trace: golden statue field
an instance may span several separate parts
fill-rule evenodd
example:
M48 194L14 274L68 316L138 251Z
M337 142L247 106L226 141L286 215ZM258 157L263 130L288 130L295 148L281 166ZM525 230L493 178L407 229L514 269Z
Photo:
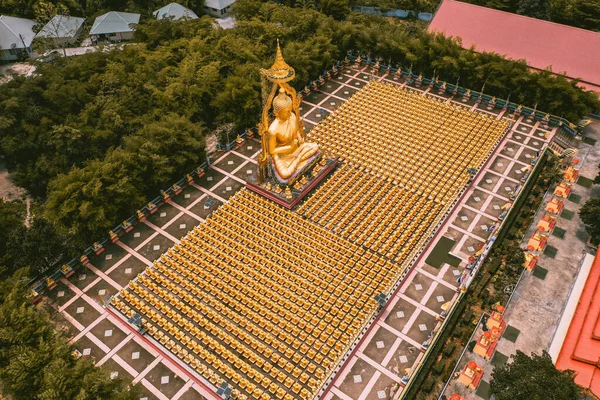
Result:
M391 293L470 180L467 170L479 168L508 128L507 122L385 83L370 82L306 136L303 131L296 92L287 82L295 77L278 48L275 65L262 73L268 82L263 97L264 110L261 119L259 171L265 191L277 191L269 179L277 179L284 189L298 192L318 172L322 155L338 159L337 169L317 185L295 209L288 210L269 199L244 188L192 230L124 290L111 303L127 317L140 313L149 336L167 348L216 389L225 381L233 388L233 399L314 399L379 307L375 295Z

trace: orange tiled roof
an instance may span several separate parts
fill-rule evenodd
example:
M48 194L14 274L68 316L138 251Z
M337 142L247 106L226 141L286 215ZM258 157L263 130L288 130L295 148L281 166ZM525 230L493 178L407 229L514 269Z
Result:
M591 268L569 328L556 362L556 368L563 370L570 369L577 372L576 383L590 389L596 396L600 396L600 276L600 248Z

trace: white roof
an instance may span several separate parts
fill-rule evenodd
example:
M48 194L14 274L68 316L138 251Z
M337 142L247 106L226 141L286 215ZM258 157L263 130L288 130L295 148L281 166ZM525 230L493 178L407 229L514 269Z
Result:
M33 27L37 23L32 20L8 16L4 15L0 15L0 48L7 50L13 48L22 49L30 46L35 35Z
M71 38L75 36L85 20L84 18L74 17L62 15L56 15L37 33L36 37L63 38Z
M140 18L140 14L135 13L117 12L111 11L96 18L90 31L90 35L106 34L122 32L132 32L135 30L129 24L137 24Z
M229 6L235 2L235 0L205 0L205 7L220 10L225 8Z
M184 19L198 19L198 16L191 10L177 3L171 3L155 11L153 14L157 19L171 19L175 20Z

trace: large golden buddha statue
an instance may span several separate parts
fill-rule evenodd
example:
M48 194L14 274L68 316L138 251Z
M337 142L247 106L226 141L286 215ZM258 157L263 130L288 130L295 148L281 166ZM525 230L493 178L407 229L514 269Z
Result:
M297 116L292 109L293 103L291 97L286 94L284 89L280 88L279 93L273 101L273 112L276 117L270 125L267 134L267 138L268 152L272 159L273 165L279 176L284 179L292 177L296 171L302 170L306 165L308 160L318 153L318 144L306 142L303 133L299 129Z
M260 70L263 78L263 112L260 132L262 137L262 153L259 159L262 181L272 172L277 182L288 183L294 180L310 163L318 158L320 154L317 144L306 142L303 130L303 124L299 116L299 101L294 90L287 82L294 78L296 72L284 60L278 43L275 63L267 70ZM275 118L269 124L269 112L271 105Z

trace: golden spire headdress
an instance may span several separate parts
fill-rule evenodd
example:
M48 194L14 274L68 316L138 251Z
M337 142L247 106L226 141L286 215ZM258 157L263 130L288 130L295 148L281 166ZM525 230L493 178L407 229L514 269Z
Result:
M284 61L279 44L279 40L277 40L277 44L276 57L275 61L271 67L267 70L263 69L261 72L268 80L274 83L284 83L294 79L295 75L295 70Z

